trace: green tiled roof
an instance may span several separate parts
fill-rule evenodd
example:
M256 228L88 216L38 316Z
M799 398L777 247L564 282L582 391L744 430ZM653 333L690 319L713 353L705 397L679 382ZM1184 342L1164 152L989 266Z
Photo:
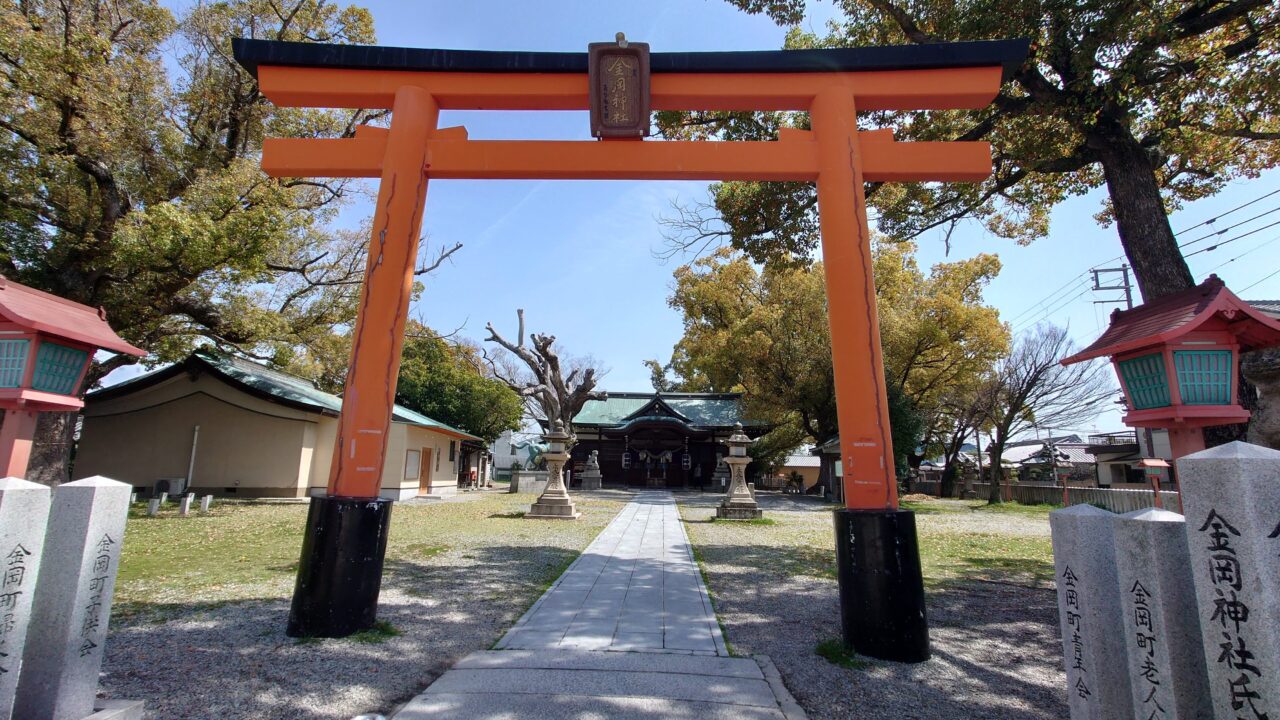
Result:
M741 414L741 395L736 393L662 393L661 398L672 410L688 418L693 425L708 427L730 427L739 422L746 426L759 426L765 423L743 418ZM654 393L610 392L607 400L590 400L584 405L582 410L574 419L574 425L620 425L629 417L642 409L658 396Z
M335 416L340 413L342 402L340 397L320 390L307 380L244 359L202 347L191 354L186 361L163 368L88 394L88 398L118 396L136 388L145 387L160 381L191 365L203 366L226 379L268 398ZM399 405L395 405L392 418L395 422L439 430L467 439L482 440L475 436Z

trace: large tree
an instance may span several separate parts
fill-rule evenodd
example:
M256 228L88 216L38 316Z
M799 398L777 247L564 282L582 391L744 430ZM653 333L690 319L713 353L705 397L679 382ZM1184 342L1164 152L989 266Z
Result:
M868 113L868 124L892 128L900 140L991 140L996 170L984 184L873 184L866 188L885 232L901 239L976 217L994 234L1027 242L1047 234L1050 208L1064 199L1104 185L1110 198L1098 219L1114 223L1146 300L1191 287L1193 281L1167 220L1167 211L1183 202L1212 194L1234 177L1251 176L1280 162L1280 5L1271 0L984 0L960 4L938 0L835 0L843 15L822 36L791 30L787 47L844 47L1016 37L1031 38L1031 53L988 108L977 111ZM724 183L713 186L710 203L685 209L671 224L679 248L728 240L760 259L812 253L818 243L814 186L800 183ZM743 140L774 137L780 125L808 125L804 113L659 113L659 125L668 136L717 135ZM728 0L749 13L764 13L783 26L795 28L803 19L805 0Z
M275 108L261 95L255 81L231 57L230 40L238 36L300 41L373 42L373 22L368 11L320 0L239 0L195 4L178 17L152 0L26 0L0 7L0 273L21 282L104 310L119 334L151 353L146 362L175 361L203 342L281 363L332 344L333 327L352 320L368 235L326 229L348 189L344 182L268 179L257 166L263 136L345 136L376 114ZM65 451L73 425L66 414L47 414L42 420L32 471L36 478L55 483L65 472ZM116 356L94 364L86 386L135 358Z
M545 422L549 431L559 422L570 436L569 445L577 441L572 422L587 401L607 399L607 393L595 390L600 372L590 358L565 359L554 335L530 333L528 345L525 340L525 321L523 309L517 309L518 327L515 343L509 340L488 323L486 328L490 334L486 341L494 343L509 355L495 359L485 354L496 377L504 382L521 398L526 400L536 419Z
M519 430L524 407L520 397L504 383L490 376L479 349L473 344L463 341L450 342L419 322L411 321L407 327L396 393L397 402L415 411L483 438L487 442L493 442L504 430Z
M824 441L838 432L824 278L820 264L772 263L758 269L746 256L723 249L675 271L675 285L669 303L684 314L684 335L674 348L670 368L679 378L680 390L744 391L747 412L776 426L766 446L796 445L805 440ZM993 255L937 265L926 276L915 263L910 244L878 243L873 254L885 366L896 452L901 459L913 452L924 430L921 423L938 403L944 389L968 386L1007 349L1008 333L994 309L981 304L982 289L1000 268ZM658 382L666 382L656 361L648 362Z

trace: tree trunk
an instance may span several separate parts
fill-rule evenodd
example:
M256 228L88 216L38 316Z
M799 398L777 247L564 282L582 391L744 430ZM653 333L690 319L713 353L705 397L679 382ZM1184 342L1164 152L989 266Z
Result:
M71 457L78 413L72 412L41 412L38 417L26 480L54 487L70 480L71 476Z
M1254 384L1257 394L1256 408L1248 429L1248 442L1280 450L1280 349L1269 349L1245 354L1242 358L1241 369L1246 378Z
M1001 493L1001 486L1003 482L1003 471L1002 462L1003 442L998 443L993 443L990 447L990 477L991 481L989 487L988 502L991 504L1000 504L1003 500Z
M1112 205L1119 236L1144 300L1148 301L1194 287L1194 279L1178 247L1163 204L1152 160L1147 151L1120 121L1102 119L1088 136L1087 142L1100 158Z
M955 481L957 474L955 460L949 460L944 466L939 486L939 492L938 496L941 498L952 498Z

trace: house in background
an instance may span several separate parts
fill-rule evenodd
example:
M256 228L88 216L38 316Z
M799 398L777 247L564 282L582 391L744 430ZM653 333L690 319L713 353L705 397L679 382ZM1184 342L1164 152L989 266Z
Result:
M1097 465L1097 480L1099 486L1120 489L1148 489L1152 486L1138 463L1142 458L1159 458L1172 462L1172 454L1167 432L1160 429L1141 429L1089 435L1087 451L1095 457ZM1173 488L1173 484L1167 469L1160 471L1162 476L1161 487Z
M302 498L326 488L334 449L341 398L316 389L309 381L216 351L201 348L180 362L87 395L73 472L76 479L101 475L128 483L144 492L162 491L254 497ZM381 482L383 497L445 496L456 493L460 473L473 470L462 456L461 442L483 443L479 438L397 405L394 410Z
M1017 470L1016 478L1018 482L1056 484L1063 475L1074 484L1093 485L1096 478L1094 457L1087 452L1088 445L1078 434L1060 436L1006 443L1002 455L1002 460L1015 466ZM1054 448L1056 456L1051 464L1049 446Z
M786 457L783 463L777 470L770 487L785 488L792 479L793 474L798 475L800 479L802 492L807 493L819 482L821 471L821 457L813 454L796 454Z

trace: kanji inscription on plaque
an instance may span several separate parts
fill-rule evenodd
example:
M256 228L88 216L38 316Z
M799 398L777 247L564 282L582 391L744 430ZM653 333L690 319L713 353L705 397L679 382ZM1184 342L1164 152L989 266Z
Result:
M588 48L591 130L593 137L601 138L622 137L644 137L650 133L650 81L649 52L647 43L630 43L622 38L619 43L591 43Z

